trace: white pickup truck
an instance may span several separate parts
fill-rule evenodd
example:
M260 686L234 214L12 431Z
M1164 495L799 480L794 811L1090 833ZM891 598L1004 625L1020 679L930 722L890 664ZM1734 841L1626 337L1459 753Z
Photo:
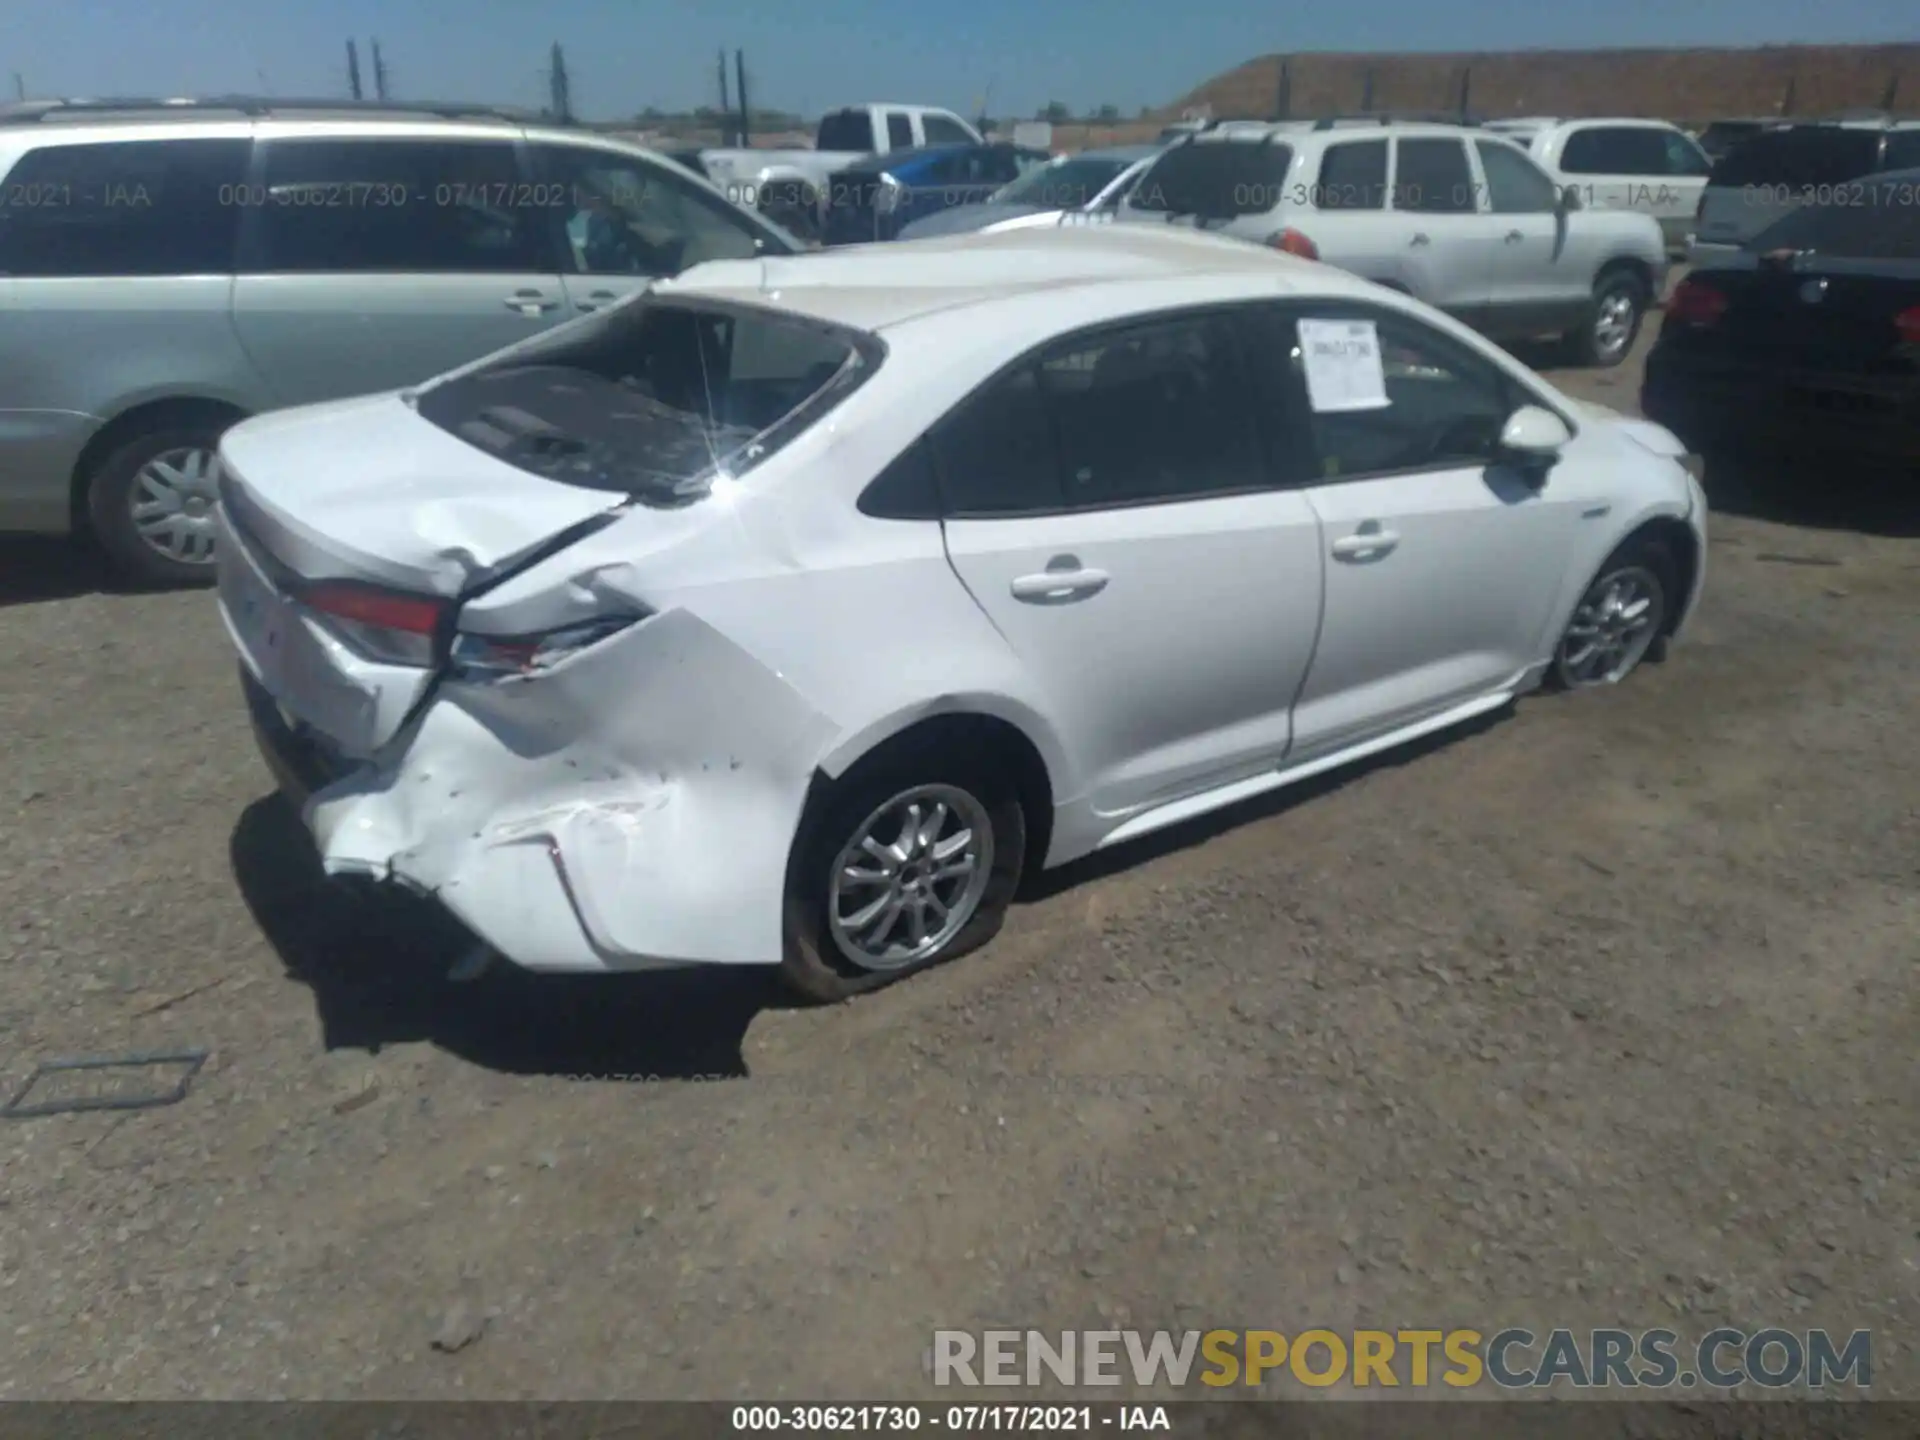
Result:
M757 210L806 241L819 237L829 177L865 157L929 145L985 143L977 128L949 110L916 105L874 103L833 110L820 119L813 149L715 149L698 152L699 168L736 203Z

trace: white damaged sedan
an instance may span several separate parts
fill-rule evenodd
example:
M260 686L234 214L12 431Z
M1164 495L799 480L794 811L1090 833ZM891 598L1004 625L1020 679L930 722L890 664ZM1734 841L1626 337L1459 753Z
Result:
M837 1000L977 947L995 933L1022 877L1464 721L1546 682L1570 690L1618 682L1676 635L1702 589L1706 505L1683 447L1666 430L1572 401L1490 344L1427 307L1324 266L1183 229L1117 227L1009 232L708 266L417 389L267 415L230 430L222 446L220 596L263 754L301 810L328 871L391 881L434 897L496 953L532 970L615 971L694 963L777 965L807 995Z

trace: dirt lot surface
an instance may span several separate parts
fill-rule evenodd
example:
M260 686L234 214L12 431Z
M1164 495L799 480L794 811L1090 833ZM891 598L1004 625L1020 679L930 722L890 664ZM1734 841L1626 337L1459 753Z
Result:
M208 595L104 596L53 546L0 552L0 735L0 1083L51 1057L205 1046L212 1058L172 1108L0 1122L0 1397L931 1397L922 1361L934 1327L1501 1325L1873 1329L1876 1393L1920 1397L1920 1004L1920 523L1884 509L1791 522L1743 514L1721 493L1704 612L1670 660L1606 695L1531 699L1475 733L1087 867L1020 908L991 950L850 1007L793 1010L760 977L709 973L576 984L499 971L466 986L443 979L456 940L414 910L330 900L249 744L222 627ZM1632 369L1567 380L1579 394L1631 406Z

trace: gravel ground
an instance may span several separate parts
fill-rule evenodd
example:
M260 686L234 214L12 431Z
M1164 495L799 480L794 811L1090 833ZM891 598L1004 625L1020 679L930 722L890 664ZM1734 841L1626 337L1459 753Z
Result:
M0 734L0 1083L53 1056L192 1046L212 1051L184 1104L138 1113L50 1117L0 1126L0 1397L902 1397L931 1392L921 1366L933 1327L1470 1325L1873 1328L1877 1394L1918 1397L1920 1072L1913 1059L1920 984L1920 522L1885 510L1767 519L1720 486L1706 607L1670 661L1608 695L1532 700L1468 735L1075 871L1020 908L990 951L846 1008L792 1010L762 978L712 973L579 984L506 973L446 984L456 937L412 907L330 900L249 744L223 633L207 595L103 596L56 546L0 550ZM1564 380L1583 394L1630 406L1636 370Z

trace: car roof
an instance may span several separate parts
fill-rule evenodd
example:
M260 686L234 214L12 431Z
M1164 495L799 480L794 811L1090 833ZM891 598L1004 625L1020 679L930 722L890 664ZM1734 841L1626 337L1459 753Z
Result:
M1271 294L1377 297L1377 288L1343 271L1286 255L1251 242L1181 227L1112 225L1066 226L992 233L973 233L883 244L850 246L792 257L709 262L655 288L658 294L742 300L876 333L938 315L1017 308L1041 292L1123 290L1146 283L1177 298L1183 281L1197 293L1218 290L1218 282L1242 277Z

